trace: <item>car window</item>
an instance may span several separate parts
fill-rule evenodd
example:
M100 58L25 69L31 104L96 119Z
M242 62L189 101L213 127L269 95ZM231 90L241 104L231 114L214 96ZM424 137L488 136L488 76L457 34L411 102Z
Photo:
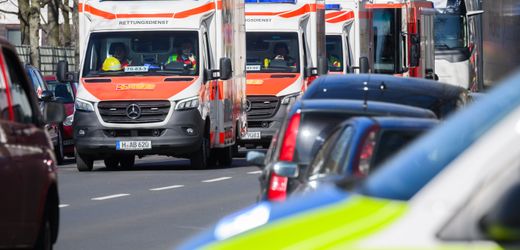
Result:
M6 88L6 81L5 83L6 76L4 70L5 69L0 68L0 119L5 119L5 120L9 119L9 110L7 97ZM0 61L2 61L3 57L0 53Z
M9 88L11 93L12 103L14 113L14 117L15 121L22 123L33 123L33 112L31 107L30 100L28 94L24 88L21 76L23 76L24 72L20 67L15 55L10 51L6 49L3 50L4 54L5 64L8 70Z
M503 83L480 100L450 119L446 120L443 125L436 128L420 139L407 146L407 149L384 165L367 179L359 188L361 193L375 197L400 200L408 200L412 197L452 161L495 125L499 121L520 105L520 76L517 76Z
M48 86L50 90L54 93L56 100L63 103L73 103L74 101L74 97L73 90L70 84L66 83L53 82L49 82Z
M313 163L312 171L310 177L309 175L309 180L313 180L321 177L326 175L335 174L339 174L341 171L342 162L346 162L350 156L348 154L351 142L351 140L354 130L351 126L347 126L345 129L336 131L324 144L322 148L318 153Z
M376 167L371 169L371 171L375 170L379 164L383 163L383 161L387 159L393 155L410 142L424 132L424 130L413 130L409 129L405 130L400 130L386 129L381 131L372 160L371 166Z

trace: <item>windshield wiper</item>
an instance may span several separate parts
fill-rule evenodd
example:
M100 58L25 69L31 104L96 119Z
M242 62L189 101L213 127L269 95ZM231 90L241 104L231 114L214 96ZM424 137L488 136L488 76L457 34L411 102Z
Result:
M451 49L448 45L444 44L437 44L436 42L435 47L438 48Z

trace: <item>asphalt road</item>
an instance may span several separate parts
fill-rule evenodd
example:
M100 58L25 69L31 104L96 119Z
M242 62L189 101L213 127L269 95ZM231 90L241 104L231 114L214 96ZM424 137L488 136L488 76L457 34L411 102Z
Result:
M188 160L154 156L137 160L135 168L131 170L109 171L105 169L102 161L96 162L93 172L78 172L74 162L60 167L59 171L60 213L61 218L59 236L55 249L61 250L70 249L78 250L83 249L171 249L187 238L207 228L225 215L254 203L258 192L258 168L247 165L244 159L235 159L232 167L219 169L199 170L190 170Z

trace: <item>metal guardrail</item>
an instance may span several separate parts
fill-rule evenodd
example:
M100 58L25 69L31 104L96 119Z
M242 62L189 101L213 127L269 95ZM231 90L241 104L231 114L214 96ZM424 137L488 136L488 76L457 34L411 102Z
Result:
M69 67L69 71L77 71L77 64L75 58L75 47L57 47L41 46L39 48L40 60L40 65L33 65L40 70L43 75L54 75L57 69L57 65L60 60L67 60ZM23 63L30 63L30 54L31 48L25 44L21 46L16 46L17 52L20 58Z

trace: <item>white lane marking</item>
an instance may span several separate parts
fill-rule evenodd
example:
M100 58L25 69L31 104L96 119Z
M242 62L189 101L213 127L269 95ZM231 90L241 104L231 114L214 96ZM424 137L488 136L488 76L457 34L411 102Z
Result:
M59 208L64 208L70 206L69 204L61 204L60 203Z
M248 174L252 174L250 175L256 174L260 174L263 172L260 170L256 171L252 171L246 173Z
M131 195L129 194L116 194L112 195L106 196L101 197L91 198L91 200L95 200L98 201L110 199L122 197Z
M151 191L158 191L172 189L184 187L184 185L172 185L174 186L169 186L156 188L148 189Z
M218 178L212 179L201 181L204 183L209 183L214 182L221 181L233 178L231 177L222 177Z

